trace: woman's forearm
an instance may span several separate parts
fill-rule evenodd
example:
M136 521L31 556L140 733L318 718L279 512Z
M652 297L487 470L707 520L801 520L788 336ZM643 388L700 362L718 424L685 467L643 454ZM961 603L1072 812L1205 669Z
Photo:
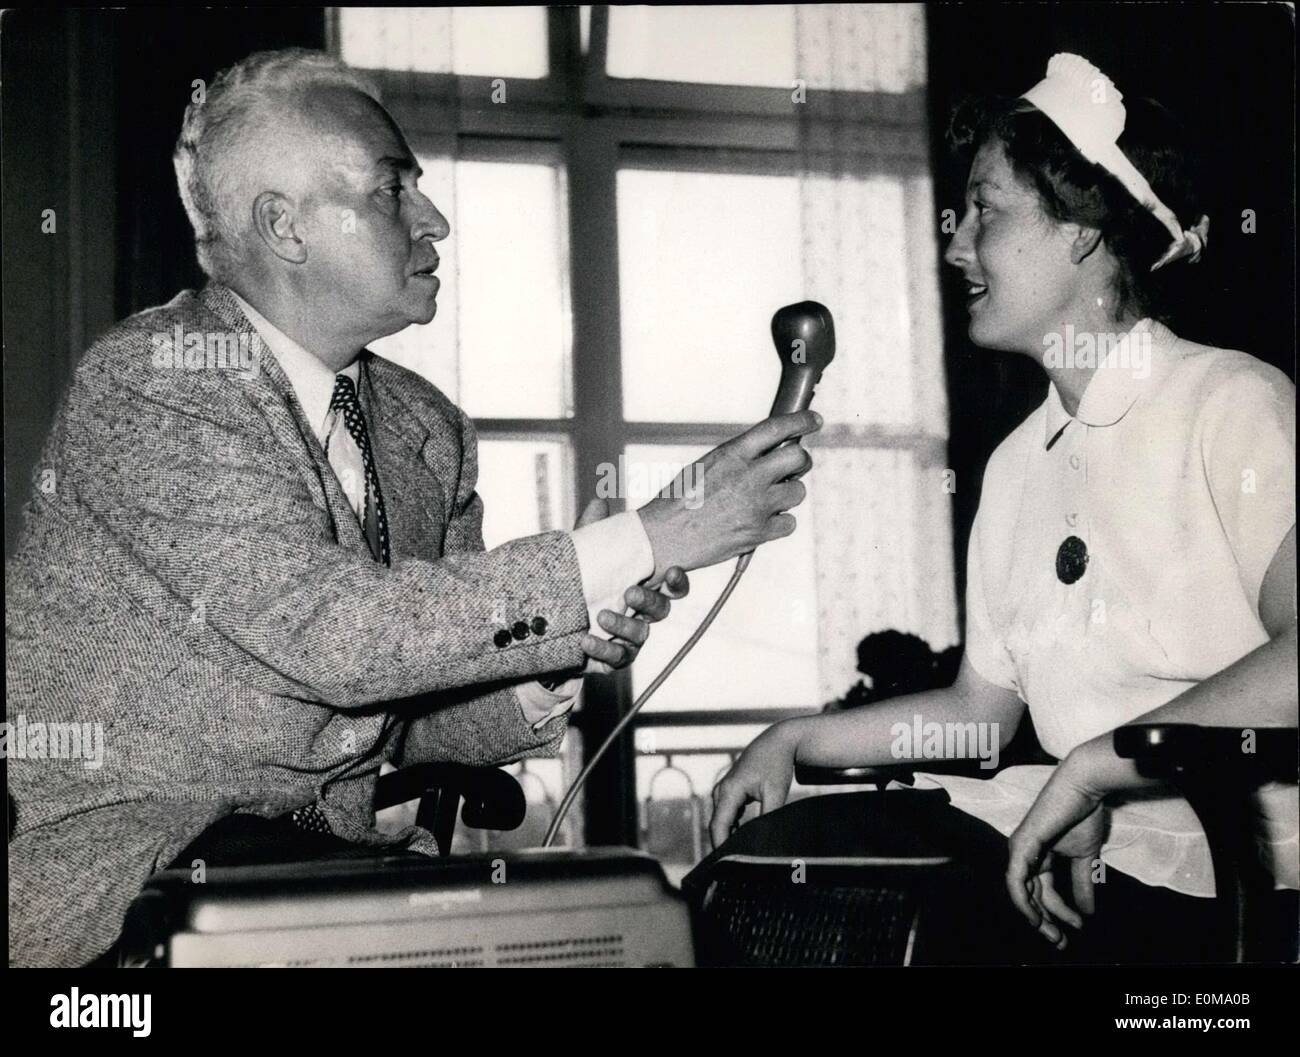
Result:
M1015 693L983 682L964 664L953 686L914 693L846 711L786 721L789 728L781 733L792 738L797 763L826 767L877 766L935 759L933 753L924 752L933 723L952 731L955 736L943 743L957 747L952 758L977 758L984 749L1002 749L1012 739L1025 707ZM918 728L928 735L917 745Z
M894 724L903 723L911 727L914 715L923 715L927 721L955 720L961 706L952 687L920 692L845 711L789 720L790 733L796 740L795 761L800 764L829 767L873 766L904 762L891 754Z

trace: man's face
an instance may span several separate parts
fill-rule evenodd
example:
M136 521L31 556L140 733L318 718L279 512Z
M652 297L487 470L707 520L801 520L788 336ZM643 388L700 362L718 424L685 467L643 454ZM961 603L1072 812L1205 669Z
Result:
M449 235L449 225L430 200L417 190L418 164L396 124L379 104L355 89L331 86L310 89L303 114L309 131L299 138L309 156L300 160L315 177L303 204L302 233L308 249L302 278L306 280L309 299L343 331L358 333L363 343L396 332L413 323L428 323L435 314L439 279L432 273L440 261L433 244Z
M944 256L947 262L961 270L966 281L970 339L980 347L1042 355L1045 335L1058 329L1076 294L1078 275L1070 256L1071 233L1044 214L1037 192L1023 184L1009 164L1000 141L990 139L977 153L968 178L965 214Z

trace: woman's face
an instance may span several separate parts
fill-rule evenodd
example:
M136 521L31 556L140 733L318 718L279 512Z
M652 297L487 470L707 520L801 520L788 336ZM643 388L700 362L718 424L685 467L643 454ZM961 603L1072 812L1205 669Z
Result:
M992 349L1021 352L1042 359L1047 335L1061 332L1079 292L1080 270L1072 261L1071 248L1078 229L1058 223L1044 213L1037 191L1024 185L1008 163L1001 141L990 139L978 152L971 167L966 192L966 211L943 259L962 271L966 284L967 304L970 315L969 339L977 345Z

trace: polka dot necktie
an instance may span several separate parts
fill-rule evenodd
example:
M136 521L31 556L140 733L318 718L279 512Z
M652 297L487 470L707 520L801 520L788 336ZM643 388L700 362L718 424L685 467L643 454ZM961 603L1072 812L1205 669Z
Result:
M307 832L321 834L332 834L333 832L324 813L317 803L314 802L294 810L290 815L291 822L298 828Z
M329 409L341 413L345 425L362 456L366 488L364 526L372 554L386 565L391 565L390 541L383 501L376 469L370 446L366 424L354 384L347 375L336 375L336 382Z

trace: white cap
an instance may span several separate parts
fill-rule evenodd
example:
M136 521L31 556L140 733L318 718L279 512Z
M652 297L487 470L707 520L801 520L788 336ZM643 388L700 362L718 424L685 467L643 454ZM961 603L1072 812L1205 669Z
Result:
M1209 218L1204 216L1190 229L1184 230L1173 213L1155 194L1148 182L1119 148L1117 141L1125 128L1126 114L1122 95L1107 76L1081 56L1058 52L1049 60L1046 77L1022 96L1053 121L1086 159L1103 167L1118 179L1134 198L1152 213L1170 233L1173 240L1169 248L1152 267L1152 271L1172 261L1186 257L1192 262L1198 261L1208 241Z

